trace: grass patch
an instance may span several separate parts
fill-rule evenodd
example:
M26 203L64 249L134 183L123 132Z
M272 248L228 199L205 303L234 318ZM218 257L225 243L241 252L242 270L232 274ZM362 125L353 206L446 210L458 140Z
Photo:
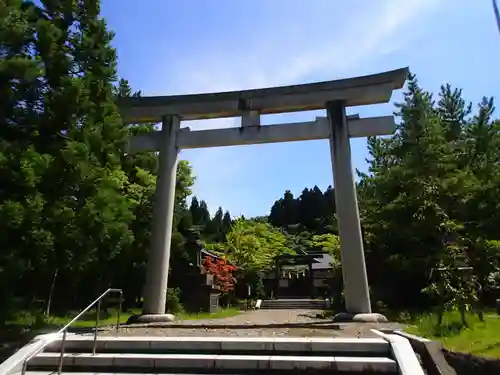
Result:
M41 313L33 312L23 312L16 314L15 319L7 322L7 325L22 326L37 328L50 327L59 328L64 326L70 322L80 312L69 312L63 315L52 315L48 317L43 316ZM95 327L96 321L96 310L92 309L85 314L78 320L73 323L70 327L79 328L91 328ZM99 319L99 326L116 325L117 321L117 309L111 308L106 311L108 312L101 311ZM132 315L140 313L140 309L132 309L128 311L120 313L120 324L126 323L129 317Z
M464 327L461 323L460 314L457 312L449 312L444 315L441 326L437 326L437 314L425 314L414 318L410 324L405 330L406 332L441 342L446 349L453 351L489 357L500 358L500 316L495 314L485 314L484 319L484 323L480 321L477 315L469 314L467 316L468 327Z
M79 312L70 312L64 315L58 316L42 317L42 315L30 312L24 312L16 315L15 319L7 322L7 326L22 326L32 328L46 328L55 329L63 327L73 319ZM240 310L236 308L222 309L214 313L191 313L183 312L175 314L178 320L220 319L235 316L239 314ZM91 310L85 314L70 326L74 328L91 328L95 327L96 321L96 310ZM106 313L101 311L99 322L99 327L112 325L116 325L117 321L117 309L109 308ZM125 324L131 315L140 315L141 309L130 309L120 314L120 324Z
M225 308L213 313L207 313L203 312L197 313L187 313L183 312L183 313L176 314L177 320L190 320L213 319L219 319L231 317L238 315L242 310L235 308Z

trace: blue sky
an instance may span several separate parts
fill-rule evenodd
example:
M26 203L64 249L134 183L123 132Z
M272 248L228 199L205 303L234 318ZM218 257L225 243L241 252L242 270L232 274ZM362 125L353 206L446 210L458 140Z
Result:
M367 74L408 66L415 72L424 88L436 92L440 85L447 82L463 89L466 98L476 102L483 96L498 96L500 89L500 36L497 30L490 0L307 0L142 0L104 0L102 10L109 26L116 34L114 42L119 58L119 74L145 95L162 95L234 90L329 80ZM235 215L251 216L267 214L272 203L288 189L297 195L306 187L317 185L322 189L334 183L327 140L181 151L180 157L191 162L197 179L193 193L207 202L212 213L220 206ZM263 116L263 124L312 120L323 112ZM366 141L362 139L351 140L354 167L366 171ZM221 119L188 123L192 130L237 126L237 119ZM366 116L390 114L394 109L392 104L352 108L348 111ZM401 93L395 93L391 102L399 100Z

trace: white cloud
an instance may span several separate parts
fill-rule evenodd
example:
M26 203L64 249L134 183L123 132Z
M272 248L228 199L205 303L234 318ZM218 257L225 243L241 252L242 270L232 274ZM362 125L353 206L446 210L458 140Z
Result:
M224 91L295 83L314 74L325 75L324 79L331 79L353 71L368 60L376 59L401 47L415 38L419 30L413 23L424 20L425 14L442 4L442 0L364 0L367 7L362 10L349 9L350 13L346 13L347 19L339 31L326 23L320 34L316 28L313 33L308 36L307 25L300 26L300 11L296 12L297 28L291 32L289 28L284 28L282 32L278 26L269 25L268 29L261 30L260 38L255 38L254 45L242 44L245 48L237 51L225 51L221 48L215 48L216 54L199 56L190 64L186 62L185 69L188 74L176 74L182 91L190 92ZM326 16L321 22L332 22L330 16ZM277 34L270 38L269 34Z
M300 10L292 12L296 18L287 22L296 22L297 28L279 27L279 23L264 25L252 38L253 42L243 43L241 50L235 51L224 50L224 45L215 46L214 53L206 53L191 59L185 55L182 71L176 71L174 85L183 93L224 91L298 83L312 80L325 80L374 72L369 67L372 62L407 45L416 37L418 31L424 30L422 21L442 4L442 0L365 0L362 7L348 10L339 27L329 13L316 21L324 24L319 29L316 25L309 34L307 25L300 26L301 16ZM194 191L214 206L210 207L213 212L223 200L237 199L237 192L227 191L228 181L244 172L251 160L240 158L244 153L238 153L232 148L192 150L184 154L190 160L198 177ZM208 120L186 124L194 130L238 126L239 121L231 119Z

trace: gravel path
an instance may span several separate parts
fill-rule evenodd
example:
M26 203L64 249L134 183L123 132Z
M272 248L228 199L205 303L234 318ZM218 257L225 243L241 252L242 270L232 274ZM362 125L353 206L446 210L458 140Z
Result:
M243 312L237 316L219 319L188 320L159 324L137 324L120 327L119 336L212 336L263 337L377 337L369 330L374 329L400 329L404 327L400 324L394 323L334 323L330 320L322 319L318 316L319 310L257 310L255 311ZM105 335L117 335L113 328L101 333Z

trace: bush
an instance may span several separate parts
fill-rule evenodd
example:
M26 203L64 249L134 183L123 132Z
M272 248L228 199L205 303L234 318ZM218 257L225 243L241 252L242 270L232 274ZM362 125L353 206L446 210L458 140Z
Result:
M344 311L345 309L345 302L344 293L342 290L340 293L336 293L332 296L331 305L332 310L337 311Z
M42 328L49 324L49 318L43 314L43 312L39 310L36 310L34 314L34 320L31 326L32 329L35 329Z
M262 299L266 298L266 294L264 284L262 279L259 274L256 280L254 288L254 293L255 297Z
M174 314L180 313L184 311L183 307L180 301L180 289L178 288L170 288L168 289L167 290L167 310L169 313Z

